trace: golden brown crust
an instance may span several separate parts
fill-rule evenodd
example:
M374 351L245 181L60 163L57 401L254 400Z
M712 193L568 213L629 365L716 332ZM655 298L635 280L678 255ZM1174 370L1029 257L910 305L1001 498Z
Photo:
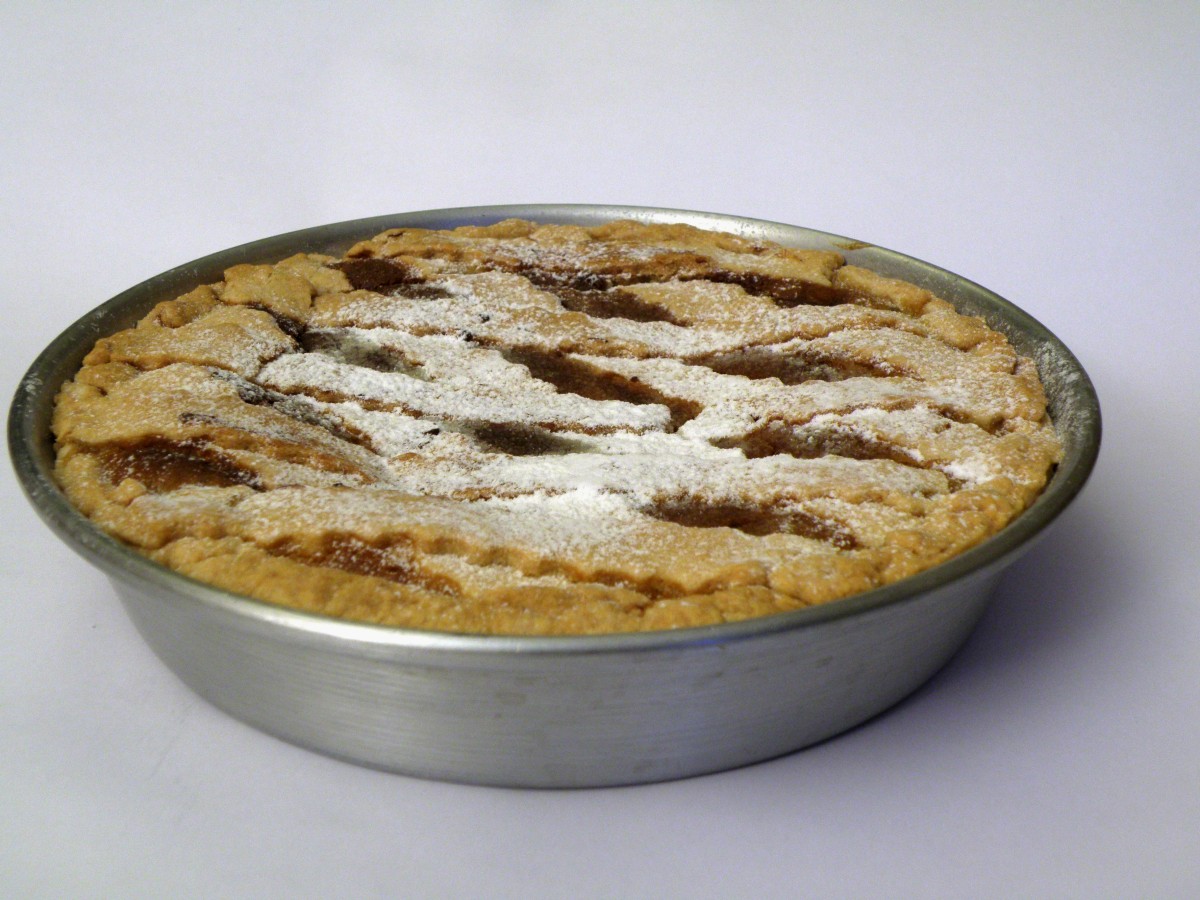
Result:
M998 531L1037 497L1060 453L1035 368L1000 335L920 288L847 265L837 253L797 250L686 226L614 222L590 228L512 221L445 232L398 228L356 245L343 259L301 254L274 265L234 265L220 282L158 305L134 328L100 339L73 381L63 386L55 412L59 480L81 511L131 546L186 575L263 600L329 615L396 626L480 633L595 633L670 628L737 620L821 603L903 578L959 553Z

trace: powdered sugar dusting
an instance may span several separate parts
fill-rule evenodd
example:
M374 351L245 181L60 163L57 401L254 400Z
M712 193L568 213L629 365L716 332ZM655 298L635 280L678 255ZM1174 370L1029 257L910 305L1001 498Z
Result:
M263 366L256 379L266 387L298 396L340 418L388 463L388 489L476 502L570 508L594 523L612 515L614 503L629 512L692 496L712 504L770 507L833 494L847 486L928 496L1011 473L989 428L1015 411L1004 366L941 342L929 324L895 311L855 305L783 308L740 287L697 279L632 285L625 291L670 312L677 322L593 316L565 309L555 294L510 271L481 271L474 255L440 268L420 294L355 292L317 302L307 337L315 352L285 355ZM554 240L452 237L452 241L505 267L581 273L612 259L613 247L563 233ZM812 358L841 376L795 384L716 371L702 360L753 346L782 358ZM593 397L548 382L505 355L504 348L535 348L593 373L596 379L617 378L629 396L651 390L641 402ZM498 451L480 425L565 434L530 453ZM779 453L758 460L746 454L766 428L782 444ZM670 250L631 243L620 250L631 263L651 262ZM671 403L694 411L673 426ZM717 263L733 265L730 250L714 254ZM512 440L538 442L524 431ZM812 447L824 458L803 459Z
M320 354L290 354L269 363L259 372L258 379L264 386L288 393L312 391L334 395L428 417L434 420L530 425L556 431L644 430L665 427L670 413L663 407L647 407L616 401L596 401L537 390L518 398L501 396L483 387L477 391L460 384L427 382L402 373L381 372L341 363Z

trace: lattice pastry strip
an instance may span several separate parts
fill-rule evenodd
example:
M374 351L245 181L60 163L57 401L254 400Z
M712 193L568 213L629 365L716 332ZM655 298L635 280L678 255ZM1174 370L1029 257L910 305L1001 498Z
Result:
M347 256L350 261L366 258L394 260L410 272L425 275L444 272L509 271L525 274L537 281L589 286L722 276L728 278L745 277L777 288L778 293L790 295L802 284L826 285L843 258L834 252L797 250L680 225L658 226L649 231L633 223L615 223L589 228L574 226L536 226L514 221L483 229L461 228L451 232L435 232L419 229L396 229L352 247Z
M809 580L779 589L799 603L829 598L835 588L827 576L841 569L843 550L827 540L783 533L754 535L732 528L694 528L633 513L619 500L600 493L465 503L380 490L364 491L301 487L262 492L236 487L184 487L167 494L136 491L125 506L102 498L90 506L94 516L121 537L152 552L185 537L236 537L278 555L329 562L335 554L330 549L346 544L386 551L398 545L422 553L455 554L476 565L498 564L514 568L528 576L559 575L576 582L628 587L650 597L676 597L746 586L775 588L774 573L791 571L798 559L811 563L821 560L828 571L814 569Z
M223 450L249 451L284 462L294 462L321 471L342 474L360 482L388 478L381 459L355 443L338 437L328 423L308 421L300 409L272 404L270 396L260 388L234 376L184 363L175 363L118 383L106 391L76 383L66 387L55 410L54 427L59 441L63 446L123 452L117 467L136 464L137 451L158 450L161 461L143 452L148 468L163 467L169 462L213 463L219 469Z
M466 421L535 427L555 431L598 433L620 430L640 431L665 428L670 416L665 408L566 395L543 389L545 385L515 397L458 385L428 382L403 373L380 372L342 363L321 354L289 355L280 357L263 368L258 379L265 386L286 393L305 393L322 399L355 400L374 409L392 409L441 421Z

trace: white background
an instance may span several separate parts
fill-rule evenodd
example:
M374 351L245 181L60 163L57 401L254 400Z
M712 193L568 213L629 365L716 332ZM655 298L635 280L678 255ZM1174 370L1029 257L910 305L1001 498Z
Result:
M130 3L0 3L0 300L5 310L0 385L7 397L36 353L75 318L122 289L191 258L266 235L322 223L413 209L511 202L633 203L734 213L830 230L925 258L991 287L1036 316L1077 352L1100 392L1106 428L1101 459L1086 493L1006 579L989 614L962 653L924 689L892 712L841 738L765 765L676 783L601 791L539 792L454 786L358 769L264 737L195 699L141 644L105 580L52 537L26 504L9 472L1 476L4 593L0 613L0 894L13 897L647 896L1185 897L1200 889L1200 599L1197 252L1200 247L1200 12L1194 3L690 4Z

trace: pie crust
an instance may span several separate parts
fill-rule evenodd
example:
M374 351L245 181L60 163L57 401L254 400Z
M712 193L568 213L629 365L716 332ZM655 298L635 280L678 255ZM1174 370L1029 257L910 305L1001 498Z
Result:
M80 510L124 543L182 574L257 599L336 617L411 628L491 634L580 634L665 629L733 621L822 603L905 578L956 555L999 531L1039 494L1061 453L1035 367L1000 334L923 289L846 264L839 253L797 249L692 227L619 221L591 227L510 221L449 231L394 229L356 245L342 258L301 254L272 265L234 265L220 281L158 305L133 328L100 339L56 401L57 479Z

